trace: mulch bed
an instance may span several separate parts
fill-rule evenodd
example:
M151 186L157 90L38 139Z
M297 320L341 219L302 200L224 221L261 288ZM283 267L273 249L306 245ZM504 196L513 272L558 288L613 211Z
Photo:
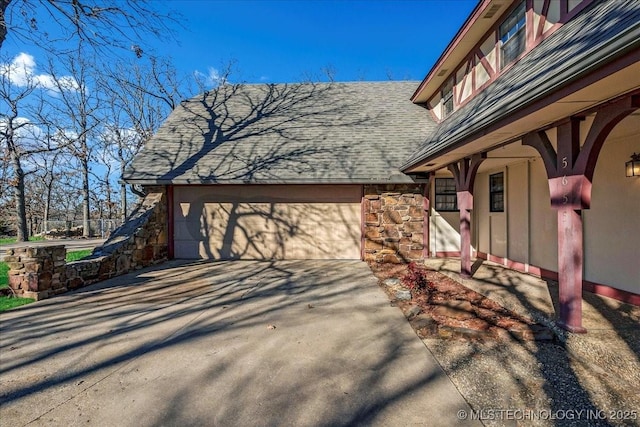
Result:
M392 304L398 306L403 312L418 335L423 338L433 337L475 339L508 339L550 341L554 340L554 335L549 329L503 307L496 302L468 288L439 272L423 268L423 273L431 285L431 291L411 292L410 299L403 299L408 297L408 290L402 283L402 279L408 272L408 264L370 263L369 265L380 284L389 297Z

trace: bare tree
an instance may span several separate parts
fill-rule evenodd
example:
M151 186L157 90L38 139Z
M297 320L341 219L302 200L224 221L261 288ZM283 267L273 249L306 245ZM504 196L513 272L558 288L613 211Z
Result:
M62 150L57 150L52 152L47 152L32 156L31 161L36 167L33 177L34 182L32 200L36 200L42 203L41 209L38 213L42 215L42 231L46 233L49 229L49 221L52 215L52 211L61 209L54 202L55 198L54 191L62 186L59 185L63 175L69 174L68 169L64 166L69 164L70 160L69 156Z
M64 58L65 75L59 75L51 62L49 69L56 95L48 98L49 114L52 119L47 120L48 125L56 128L57 133L64 142L65 146L77 161L82 179L81 187L82 191L83 237L90 237L90 177L91 157L95 142L95 133L99 123L98 112L100 105L98 94L95 90L95 70L90 67L90 58L82 54L82 50L78 49L76 56L70 55Z
M143 56L143 38L150 34L155 37L173 36L170 25L179 22L175 11L160 11L157 6L161 3L151 0L0 0L0 48L8 35L12 34L21 39L57 52L70 41L83 42L97 50L118 48L132 51L138 57ZM48 25L46 30L41 26L45 21Z
M51 145L51 139L43 136L43 130L23 115L28 107L27 100L39 86L25 73L20 85L13 83L15 73L20 73L13 64L6 62L0 66L0 114L0 141L3 147L5 162L3 169L3 177L7 182L7 187L12 189L17 226L17 241L26 241L29 236L26 211L25 178L26 174L24 163L33 154L49 151L57 148Z
M100 220L105 216L110 219L115 218L117 209L118 202L116 194L113 188L113 182L116 171L115 170L117 166L114 161L113 154L109 150L109 146L105 144L107 138L106 135L102 135L99 145L95 151L95 158L101 164L100 173L92 172L92 175L96 178L97 184L95 199L99 203L98 207Z
M125 63L121 62L105 72L101 82L101 90L105 95L105 116L102 140L104 149L119 165L121 175L130 162L144 144L157 130L163 121L185 96L185 92L189 92L193 90L186 78L179 75L170 60L151 57L148 62ZM121 214L125 220L128 210L128 201L126 183L120 182L120 197L122 205Z

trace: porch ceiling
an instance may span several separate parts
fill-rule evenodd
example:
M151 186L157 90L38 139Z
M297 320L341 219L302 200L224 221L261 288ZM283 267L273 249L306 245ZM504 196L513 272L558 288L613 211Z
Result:
M547 98L538 109L517 113L507 117L498 123L438 153L426 158L420 164L404 171L409 173L418 172L430 172L439 170L454 162L477 153L487 153L487 157L495 159L483 162L480 171L495 167L498 163L496 157L503 157L502 163L508 163L519 157L537 157L537 152L532 148L512 143L517 141L526 133L537 130L552 127L553 124L575 115L588 114L590 110L599 105L622 95L637 92L640 88L640 62L636 62L614 73L604 77L580 89L564 96L559 92ZM508 148L501 148L508 144ZM505 158L512 157L511 161Z

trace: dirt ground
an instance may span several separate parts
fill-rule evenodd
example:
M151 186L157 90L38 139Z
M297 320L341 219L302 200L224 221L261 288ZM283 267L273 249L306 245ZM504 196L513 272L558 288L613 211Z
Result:
M408 264L369 263L370 267L393 304L400 308L420 337L438 336L443 338L491 339L512 338L523 340L553 340L553 335L546 328L503 307L494 301L464 286L441 273L423 268L423 273L430 284L430 289L422 292L411 291L411 298L406 300L408 288L402 284L402 278L408 274Z

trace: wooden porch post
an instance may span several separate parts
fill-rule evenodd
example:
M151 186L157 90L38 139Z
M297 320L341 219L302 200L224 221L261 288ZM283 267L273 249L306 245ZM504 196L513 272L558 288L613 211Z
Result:
M458 207L460 214L460 242L461 264L461 277L471 277L471 211L473 208L473 191L474 183L478 168L486 156L482 154L477 154L469 158L462 159L457 163L449 165L448 168L454 176L456 186Z
M558 225L558 260L559 298L560 304L559 325L570 332L583 333L587 331L582 325L582 292L584 261L582 209L590 209L592 184L597 158L607 137L616 124L640 106L640 96L628 96L613 103L599 107L582 148L580 146L580 123L583 117L572 117L557 126L557 153L544 131L531 132L523 137L522 143L536 149L541 156L547 173L551 200L551 207L557 211Z

